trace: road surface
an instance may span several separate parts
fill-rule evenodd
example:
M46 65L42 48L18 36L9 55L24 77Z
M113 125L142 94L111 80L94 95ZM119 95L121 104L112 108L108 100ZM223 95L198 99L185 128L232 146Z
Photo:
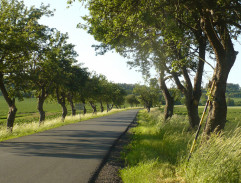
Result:
M103 159L116 139L123 133L136 116L138 110L128 110L111 115L86 121L64 126L32 135L15 139L5 141L0 143L0 183L87 183L90 179L95 171L100 165Z

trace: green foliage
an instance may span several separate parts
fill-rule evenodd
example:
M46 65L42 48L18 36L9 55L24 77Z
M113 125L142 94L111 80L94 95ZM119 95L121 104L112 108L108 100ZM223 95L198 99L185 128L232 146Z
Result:
M151 79L150 81L150 85L148 88L148 86L136 84L135 88L133 89L133 93L138 96L138 98L141 104L143 104L147 109L148 110L152 107L157 105L158 103L159 105L160 94L160 90L156 79Z
M13 0L2 0L0 6L0 47L0 78L3 78L3 81L1 89L5 87L8 93L8 97L13 98L17 97L21 99L24 91L28 90L29 88L28 84L29 76L26 71L33 65L33 62L29 61L33 53L38 50L38 43L40 35L45 31L45 26L39 24L38 21L42 16L46 15L48 16L52 14L52 12L48 10L48 7L42 5L39 9L32 7L26 8L22 1L21 2Z
M202 93L202 96L201 96L199 104L203 106L205 106L206 103L208 98L206 94Z
M143 74L149 76L149 70L151 66L155 65L157 71L162 67L172 75L178 87L186 97L186 103L187 107L196 107L190 105L199 102L199 94L203 71L203 62L207 63L205 57L206 50L212 54L215 52L217 62L213 79L226 78L235 61L237 52L234 50L233 41L238 39L241 32L241 18L240 3L236 0L222 1L210 1L206 0L200 1L187 0L183 1L149 0L145 1L121 0L102 0L98 1L92 0L79 0L84 2L90 13L84 18L88 26L84 26L95 39L101 43L95 47L102 54L109 50L114 49L123 56L133 60L130 61L132 67L140 67ZM221 129L225 121L226 112L225 107L218 110L215 104L213 110L218 112L213 112L208 121L213 124L208 126L212 126L211 131L219 125ZM223 97L217 98L224 95L223 90L216 87L214 99L222 102L223 107L225 102ZM192 84L190 75L191 71L196 72L195 80ZM183 85L179 78L182 75L185 81ZM221 80L216 83L222 82L222 85L226 84L226 80ZM190 116L190 123L196 124L193 121ZM197 114L193 114L197 120L198 118ZM222 121L218 116L223 115ZM67 2L71 3L75 0L71 0ZM195 102L188 102L193 99Z
M133 94L129 94L131 95L127 95L125 99L128 104L130 104L131 107L133 107L133 105L138 105L139 103L139 101L138 101L136 96Z
M229 107L230 106L234 106L235 104L234 100L229 97L226 99L226 102Z
M118 85L124 89L126 91L127 95L129 95L133 93L133 90L135 86L134 84L130 84L122 83L118 83Z
M176 88L173 87L169 89L170 94L172 95L174 99L175 105L185 104L185 102L183 102L183 98L184 98L182 93L181 92L181 91Z

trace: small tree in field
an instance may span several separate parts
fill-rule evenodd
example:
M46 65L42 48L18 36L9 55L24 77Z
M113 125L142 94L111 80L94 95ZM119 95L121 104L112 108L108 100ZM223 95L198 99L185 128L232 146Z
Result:
M157 84L157 80L152 80L150 84L150 87L143 85L136 85L133 91L133 92L140 97L138 97L140 102L140 103L144 105L148 112L150 112L150 108L158 104L160 96L160 92L159 87Z
M138 105L139 102L134 94L129 94L131 95L127 95L125 98L126 102L129 104L130 104L131 107L135 106L133 105Z

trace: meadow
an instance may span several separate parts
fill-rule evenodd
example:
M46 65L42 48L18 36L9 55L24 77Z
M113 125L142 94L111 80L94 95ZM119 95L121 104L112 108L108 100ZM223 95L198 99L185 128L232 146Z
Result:
M202 141L202 135L200 135L195 149L189 162L187 160L191 145L195 135L195 131L190 131L186 114L185 106L177 106L174 110L175 115L168 121L164 122L162 113L163 108L160 109L156 108L151 110L151 113L148 113L144 110L140 111L138 115L138 126L132 129L133 137L131 142L122 153L122 157L126 163L126 167L120 171L120 174L124 183L182 183L241 183L241 107L229 107L228 112L227 123L224 132L219 136L214 135L206 142ZM202 113L203 107L200 107L200 114Z
M29 123L34 121L38 121L39 119L39 114L37 108L37 99L35 98L25 98L23 99L25 100L21 101L16 100L16 105L18 110L16 115L15 124ZM44 104L44 110L46 113L46 118L47 120L56 118L61 116L62 112L62 109L60 105L55 101L47 100ZM7 104L4 99L3 96L0 96L0 126L6 125L6 121L8 112L8 108ZM86 104L87 113L92 113L92 109L90 105ZM83 110L79 107L76 106L77 112L77 114L83 114ZM67 105L68 113L69 116L71 113L71 109L69 105ZM97 104L97 111L100 111L100 106L101 105ZM105 108L106 110L106 106L104 106ZM125 106L128 107L128 105Z
M88 113L84 115L80 107L76 107L78 113L74 116L71 115L71 111L68 105L68 114L66 117L64 123L61 119L62 110L59 104L53 101L47 101L44 105L44 109L46 112L46 119L43 124L39 125L39 116L38 112L36 108L37 104L37 98L27 98L22 101L16 101L16 105L18 109L13 129L11 133L6 127L6 121L8 109L7 105L3 98L0 95L0 141L3 141L9 139L15 138L32 134L61 126L86 120L99 117L109 115L118 112L123 111L128 109L128 105L126 108L118 109L114 108L110 111L98 112L100 109L100 105L97 105L97 113L93 114L90 105L86 105L87 112Z
M38 120L39 116L37 109L37 99L35 98L26 98L22 101L20 101L16 100L16 105L18 110L16 115L15 124L19 124L27 122L31 122L37 120ZM44 109L46 112L46 118L49 119L54 118L61 115L61 106L57 103L53 101L47 101L44 105ZM7 116L8 112L8 106L3 97L4 96L0 96L0 125L5 125L6 123Z

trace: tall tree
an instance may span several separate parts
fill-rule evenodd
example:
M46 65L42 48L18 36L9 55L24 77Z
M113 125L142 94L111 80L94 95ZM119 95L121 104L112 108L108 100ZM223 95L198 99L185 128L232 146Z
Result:
M124 56L126 56L128 51L142 50L138 52L143 52L143 46L146 50L146 45L149 45L150 48L146 51L147 55L141 53L142 57L141 56L142 61L137 61L136 65L139 65L145 73L148 69L148 55L152 57L155 52L157 45L164 40L165 44L164 46L170 46L171 43L180 50L179 47L183 47L182 50L186 50L190 48L195 46L199 48L199 61L195 69L196 73L195 81L193 87L188 74L190 69L183 65L185 58L177 58L182 66L182 73L184 77L187 88L181 88L187 99L186 105L189 110L189 115L190 125L193 127L197 126L199 121L198 110L198 105L201 95L201 84L204 62L205 58L206 38L203 34L200 25L200 19L193 17L187 17L187 20L196 28L191 30L182 25L185 24L176 18L176 17L172 15L175 9L171 8L166 1L137 1L135 2L131 0L127 1L110 1L108 0L95 2L90 0L91 1L87 1L87 5L90 11L90 15L84 18L89 25L88 32L93 35L97 40L102 42L102 44L95 47L99 50L101 54L111 49L115 49ZM195 45L193 42L191 47L188 39L193 39L194 36L198 42ZM167 102L167 104L171 104L171 102ZM171 107L167 107L167 109L171 109ZM156 44L154 47L153 42ZM161 59L160 62L164 62Z
M125 99L126 93L124 89L117 84L111 83L112 87L112 93L111 93L113 105L117 106L116 107L116 108L120 108L122 104L123 105L125 101Z
M34 51L38 50L38 40L39 36L46 26L39 25L38 21L42 16L46 15L50 15L51 13L46 6L42 6L38 9L33 7L26 8L23 2L19 2L14 0L2 0L0 6L0 73L0 88L5 99L9 107L8 117L7 118L7 127L12 130L17 110L15 103L15 98L22 98L22 92L29 88L25 85L29 82L25 82L29 77L26 71L29 69L32 63L30 61L31 56Z
M45 118L44 103L48 96L54 92L53 84L55 73L54 74L56 67L57 69L57 64L53 58L52 60L52 56L56 42L55 36L58 34L58 31L53 29L47 28L45 34L42 34L42 39L39 40L39 50L35 51L31 58L31 60L33 63L30 70L29 69L30 76L31 90L34 91L35 95L38 99L37 108L38 110L40 115L39 122L40 125L44 122Z
M69 89L68 87L68 83L72 74L71 72L71 68L72 64L77 62L76 58L78 55L74 49L75 45L67 43L68 37L68 35L57 32L56 37L56 42L51 53L50 57L56 64L55 72L53 73L54 77L53 82L54 80L55 94L52 95L56 98L58 103L61 105L62 109L62 121L64 121L67 114L67 110L66 103L67 98Z
M81 68L80 66L76 65L74 66L72 66L70 71L71 73L70 77L68 79L67 86L68 90L67 99L70 104L73 117L75 114L76 116L76 111L74 102L79 101L80 99L80 94L82 90L85 86L89 76L89 74L85 68Z
M97 113L97 108L96 103L97 103L101 93L100 91L101 89L100 84L100 80L101 74L100 76L95 73L92 73L92 76L91 76L86 84L86 89L88 94L86 96L85 100L88 101L93 110L93 114Z
M184 1L179 4L173 1L174 5L179 9L184 10L189 13L187 14L195 15L199 18L201 23L201 27L205 34L215 54L216 62L216 66L214 72L212 81L214 84L214 88L211 95L213 99L211 103L210 113L207 121L207 125L205 130L205 134L209 135L210 133L215 131L218 132L224 128L226 122L227 112L227 108L225 96L227 79L230 71L236 59L236 55L239 53L234 50L234 41L239 38L238 36L241 32L241 2L236 0L222 1L215 0L213 1L204 0L200 1L194 0L196 1L187 0L189 1Z

